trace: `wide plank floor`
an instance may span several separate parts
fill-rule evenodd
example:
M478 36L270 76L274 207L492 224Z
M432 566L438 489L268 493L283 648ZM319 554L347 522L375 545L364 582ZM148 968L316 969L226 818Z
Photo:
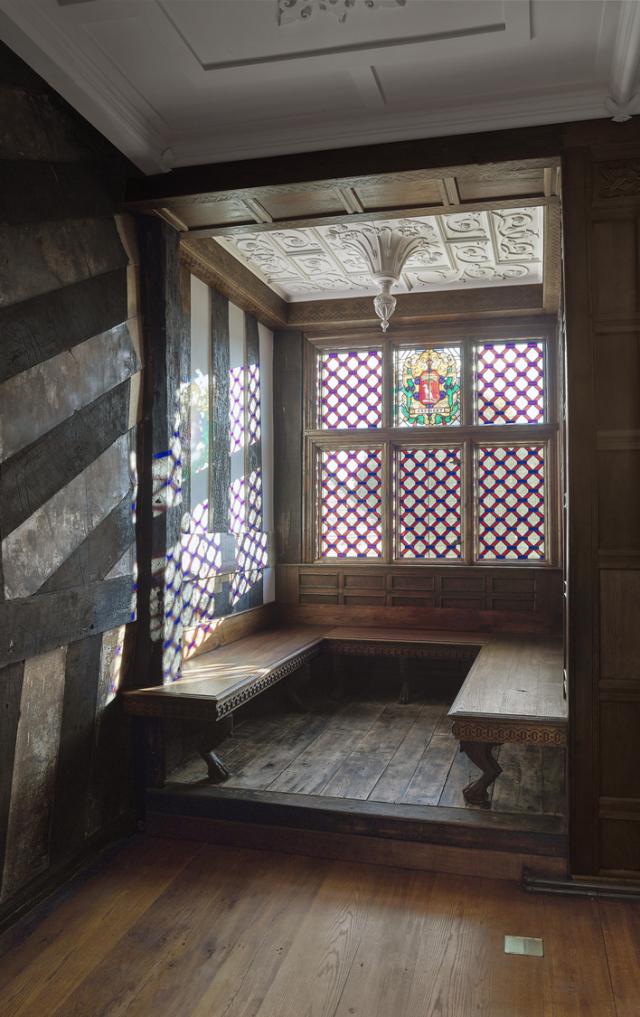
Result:
M635 1017L640 1011L640 904L528 895L509 882L429 873L304 857L136 837L0 939L0 995L3 1017L245 1017ZM543 938L543 958L504 954L505 934Z
M217 749L233 773L223 787L273 791L396 804L433 805L467 808L461 790L480 772L459 750L459 744L452 734L447 701L419 700L402 706L390 695L347 699L339 703L328 701L316 702L307 713L279 711L245 720ZM492 790L492 811L536 815L564 815L564 751L558 748L505 744L496 753L504 771ZM196 756L170 774L170 781L190 783L206 780L206 767L200 758Z

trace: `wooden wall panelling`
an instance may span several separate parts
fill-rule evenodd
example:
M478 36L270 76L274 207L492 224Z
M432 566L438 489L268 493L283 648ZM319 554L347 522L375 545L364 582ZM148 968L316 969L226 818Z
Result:
M366 565L340 562L303 565L280 564L277 569L277 599L287 617L312 623L314 606L318 606L317 619L327 623L342 624L333 620L332 605L339 611L347 607L361 609L358 618L360 624L377 624L385 619L384 624L423 625L427 627L497 629L511 626L514 630L560 632L562 616L562 577L560 569L500 568Z
M591 323L588 244L589 204L588 197L590 156L587 148L578 148L566 154L563 160L563 209L564 215L567 340L568 492L568 578L569 600L568 648L570 704L569 755L571 860L573 872L593 874L598 871L598 838L595 823L594 784L597 788L596 744L596 708L593 685L597 647L594 637L594 623L596 619L593 516L596 499L594 469L594 429L593 408L596 404L591 364Z
M640 565L638 522L640 515L640 469L638 359L639 282L640 146L622 159L611 159L612 149L579 149L568 154L564 179L567 238L567 288L570 500L569 504L570 596L569 653L572 719L571 780L572 858L574 872L637 875L640 870L640 806L636 775L640 764L637 733L640 716L640 687L637 665L640 654L637 629Z
M274 512L277 562L299 562L302 557L303 449L303 337L300 331L277 331L274 336Z

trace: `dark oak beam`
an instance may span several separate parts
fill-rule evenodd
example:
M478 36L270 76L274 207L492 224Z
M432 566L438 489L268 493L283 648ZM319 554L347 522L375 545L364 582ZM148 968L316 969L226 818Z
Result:
M344 223L380 221L391 218L410 218L475 211L484 211L499 209L551 206L559 207L559 201L557 197L535 194L530 196L513 198L507 197L489 201L475 201L446 205L429 205L405 207L397 206L351 213L335 213L310 217L283 219L260 223L238 224L231 226L214 225L187 230L189 239L209 238L241 235L291 229L302 229Z
M541 284L495 287L401 294L397 298L397 306L392 319L393 326L423 321L427 319L452 320L459 318L529 314L543 314L543 288ZM379 323L373 308L373 296L350 299L315 301L293 303L289 305L288 323L290 328L314 329L349 324L353 326L370 326Z
M232 255L212 239L195 241L183 238L181 242L181 255L183 262L192 273L208 285L271 328L280 328L287 324L288 305L285 300L272 290Z
M357 181L365 179L362 172L365 166L369 175L404 173L417 170L427 178L469 175L474 169L498 162L506 169L543 168L559 156L562 149L562 124L442 138L432 138L232 162L178 168L168 173L128 181L127 202L138 209L167 206L177 199L196 198L209 201L237 195L243 189L274 187L280 189L283 184L318 184L323 187L328 179L334 187L357 187ZM439 169L438 175L425 171Z

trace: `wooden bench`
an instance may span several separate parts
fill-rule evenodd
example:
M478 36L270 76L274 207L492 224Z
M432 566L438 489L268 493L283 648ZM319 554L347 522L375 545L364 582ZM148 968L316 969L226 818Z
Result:
M251 699L301 669L324 649L331 653L334 661L345 655L393 657L398 660L402 681L401 702L408 702L409 692L405 663L410 658L457 661L470 664L470 670L449 713L462 749L483 773L464 790L465 800L471 804L488 805L488 787L502 771L492 754L493 747L504 742L530 742L549 745L566 745L567 712L563 692L561 644L556 640L527 637L504 637L488 634L380 628L319 627L299 625L267 629L186 661L181 679L173 683L124 693L125 712L145 719L149 783L159 787L164 781L163 720L188 720L209 728L203 735L199 747L212 782L222 782L230 773L210 744L213 724L224 719Z
M562 644L559 639L521 636L508 637L492 636L481 649L449 711L454 735L460 740L461 748L482 771L482 776L464 789L465 800L471 804L488 806L488 788L502 771L493 754L494 747L505 742L560 746L566 746L567 705L563 689L563 665Z

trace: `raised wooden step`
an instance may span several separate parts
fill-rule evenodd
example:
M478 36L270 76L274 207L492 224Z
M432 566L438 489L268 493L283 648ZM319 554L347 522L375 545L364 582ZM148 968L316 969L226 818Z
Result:
M520 881L525 871L550 878L565 876L567 842L563 819L553 816L526 816L433 806L386 805L373 802L222 788L200 785L167 784L164 788L147 791L146 831L152 835L255 848L468 875L478 875Z

